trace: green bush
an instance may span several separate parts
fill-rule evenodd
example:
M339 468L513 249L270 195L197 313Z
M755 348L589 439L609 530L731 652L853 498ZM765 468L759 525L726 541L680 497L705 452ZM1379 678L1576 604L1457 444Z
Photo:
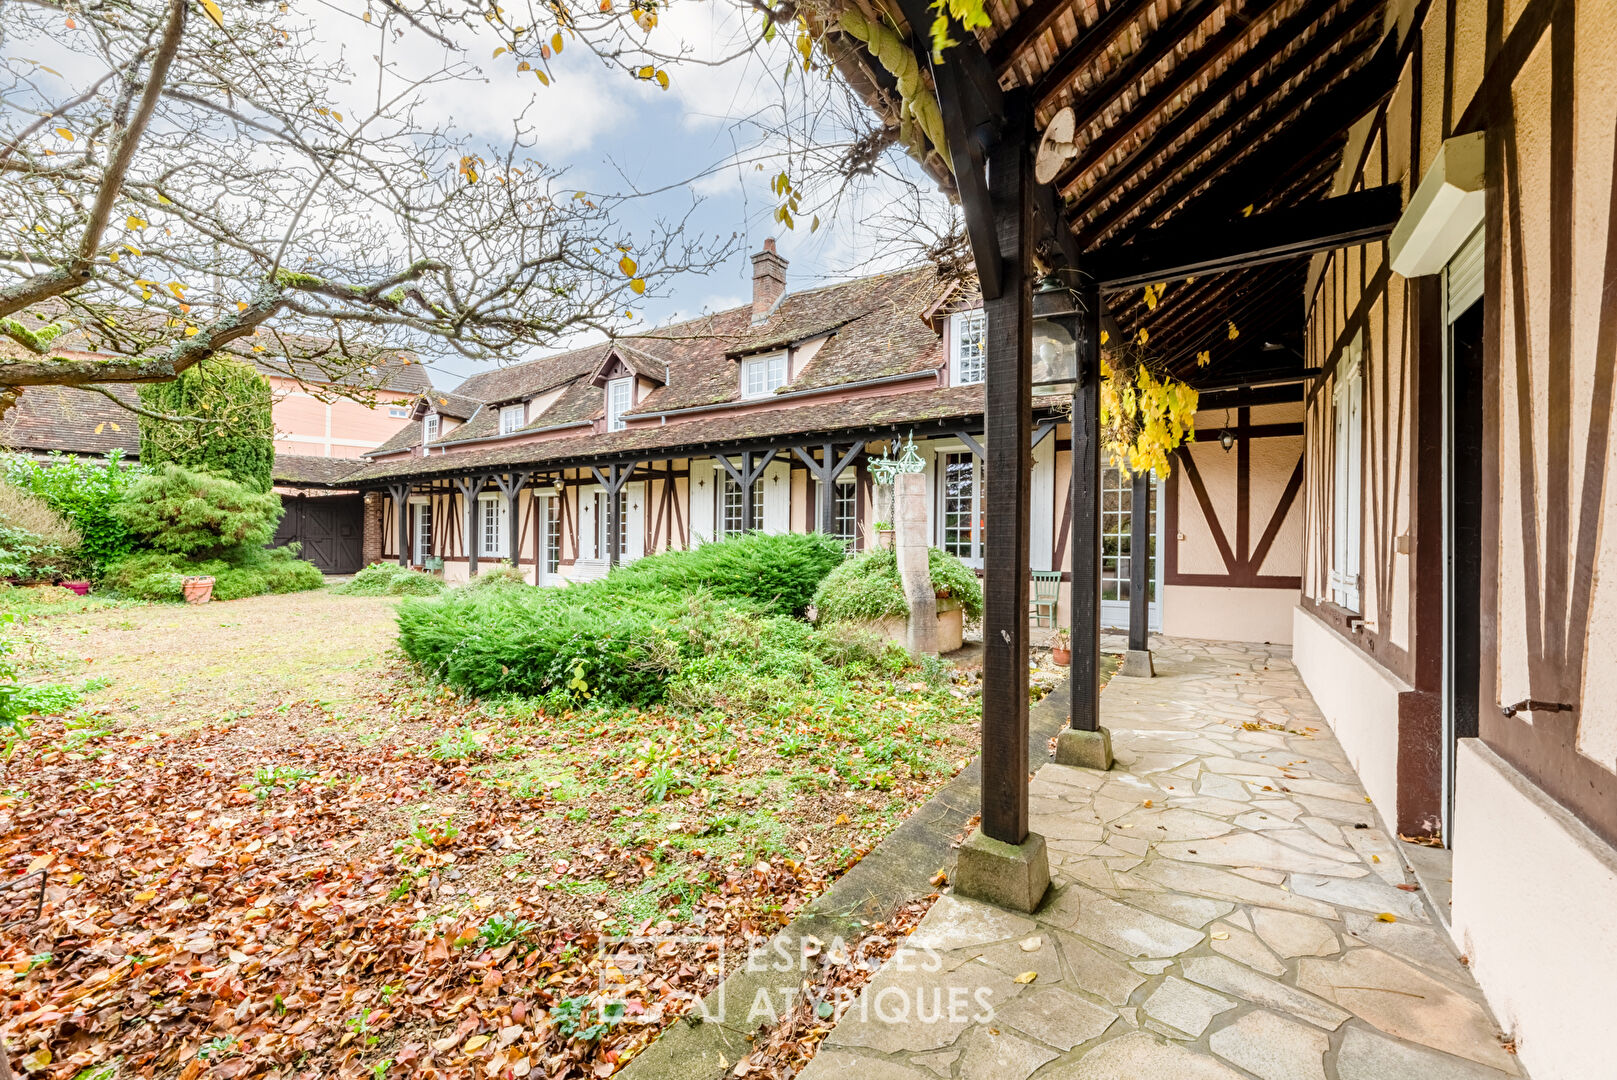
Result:
M908 604L904 596L895 551L878 549L848 559L829 573L821 583L813 599L819 621L824 624L842 621L869 621L909 615ZM966 617L972 619L981 618L983 601L981 586L974 572L957 558L936 548L930 548L928 562L934 590L941 596L959 601Z
M756 534L683 552L648 557L592 583L545 589L511 587L500 575L450 591L436 599L407 601L399 608L400 644L407 655L446 683L469 694L561 697L610 705L644 705L663 700L681 708L722 707L737 710L774 710L841 687L854 672L887 668L894 653L872 635L840 634L825 637L792 614L806 608L815 586L843 556L836 541L816 536L768 536ZM898 650L898 668L907 662Z
M528 585L527 579L521 571L508 563L503 563L493 569L484 571L468 581L455 587L459 591L508 588Z
M369 596L425 596L438 594L446 588L442 579L394 563L382 562L364 567L348 582L338 587L333 591L346 595Z
M8 578L25 583L48 581L75 576L81 563L81 537L75 528L48 505L44 499L23 488L0 480L0 578Z
M133 482L116 510L131 532L155 549L199 559L218 557L234 548L260 548L271 539L283 512L279 495L254 491L234 480L167 464Z
M53 453L44 463L19 455L8 455L3 462L3 480L42 498L49 507L68 521L82 538L78 553L92 576L98 576L107 564L133 551L135 540L117 510L130 484L145 471L139 466L124 464L120 451L114 451L104 463Z
M297 558L295 544L273 549L246 548L229 551L223 557L197 561L169 552L148 551L131 555L111 565L103 579L103 586L130 598L148 600L178 600L182 595L183 576L214 576L213 598L224 601L271 593L285 593L322 588L325 576L312 564Z
M703 587L717 597L755 600L782 614L803 616L820 582L846 557L842 542L822 534L755 534L703 545L693 549L650 556L614 570L607 579L624 587L692 592Z
M271 490L274 453L273 397L268 381L246 362L221 354L217 354L188 368L172 381L145 385L138 390L141 402L149 410L167 415L202 418L203 423L166 421L144 416L139 420L141 461L152 468L172 463L189 470L205 472L231 479L258 493Z

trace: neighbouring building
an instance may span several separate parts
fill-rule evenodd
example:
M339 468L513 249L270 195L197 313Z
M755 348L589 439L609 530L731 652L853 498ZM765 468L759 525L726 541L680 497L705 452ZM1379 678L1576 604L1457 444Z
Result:
M982 448L985 319L976 298L927 266L797 293L786 290L786 262L770 240L754 257L754 303L694 320L474 376L451 393L430 390L416 405L413 424L367 455L371 462L346 481L387 490L372 525L382 557L439 567L454 581L499 562L513 562L538 585L594 578L616 562L746 531L830 530L858 550L874 543L874 526L891 513L868 463L913 444L926 475L932 543L981 568L984 538ZM1167 479L1152 486L1151 615L1153 625L1181 635L1289 642L1301 568L1301 379L1262 402L1223 409L1210 394L1198 426L1214 436L1227 426L1235 441L1228 450L1215 438L1184 447ZM1065 622L1070 570L1070 435L1064 394L1041 394L1032 448L1035 500L1030 565L1035 588L1060 606L1051 622ZM1111 625L1126 626L1130 565L1131 485L1113 468L1104 474L1104 614Z

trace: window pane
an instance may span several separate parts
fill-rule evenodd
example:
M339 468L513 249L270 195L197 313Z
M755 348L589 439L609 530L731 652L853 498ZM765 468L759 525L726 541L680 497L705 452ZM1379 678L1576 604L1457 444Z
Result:
M985 340L986 318L983 311L975 311L959 315L956 321L957 331L955 375L959 384L982 382L985 375Z
M559 569L559 552L561 541L560 505L558 499L552 498L547 500L548 510L546 521L546 573L556 573Z
M943 456L941 543L943 550L965 560L975 560L976 553L974 549L975 511L974 459L970 453L948 453Z

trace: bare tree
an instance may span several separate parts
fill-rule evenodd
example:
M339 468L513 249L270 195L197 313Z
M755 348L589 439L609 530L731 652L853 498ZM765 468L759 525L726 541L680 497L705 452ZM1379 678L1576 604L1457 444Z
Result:
M446 125L426 121L424 99L434 86L479 76L458 43L485 19L470 2L357 5L346 11L358 41L375 41L376 81L365 108L345 115L331 88L352 84L353 73L287 4L273 0L0 0L0 345L0 414L24 387L163 381L227 345L299 376L340 379L376 363L384 351L434 346L477 359L505 359L587 329L611 332L634 304L684 272L709 270L728 254L732 243L689 236L683 220L658 223L647 237L633 238L615 224L620 197L587 195L533 158L533 126L519 109L503 146L478 144ZM444 59L416 68L396 54L420 55L424 40Z

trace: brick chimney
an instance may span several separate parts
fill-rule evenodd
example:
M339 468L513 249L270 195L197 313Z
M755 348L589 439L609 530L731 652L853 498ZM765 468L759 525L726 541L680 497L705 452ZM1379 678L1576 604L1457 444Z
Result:
M786 270L788 262L777 254L775 239L771 237L764 241L762 250L752 255L753 279L752 322L756 324L764 321L773 310L786 290Z

